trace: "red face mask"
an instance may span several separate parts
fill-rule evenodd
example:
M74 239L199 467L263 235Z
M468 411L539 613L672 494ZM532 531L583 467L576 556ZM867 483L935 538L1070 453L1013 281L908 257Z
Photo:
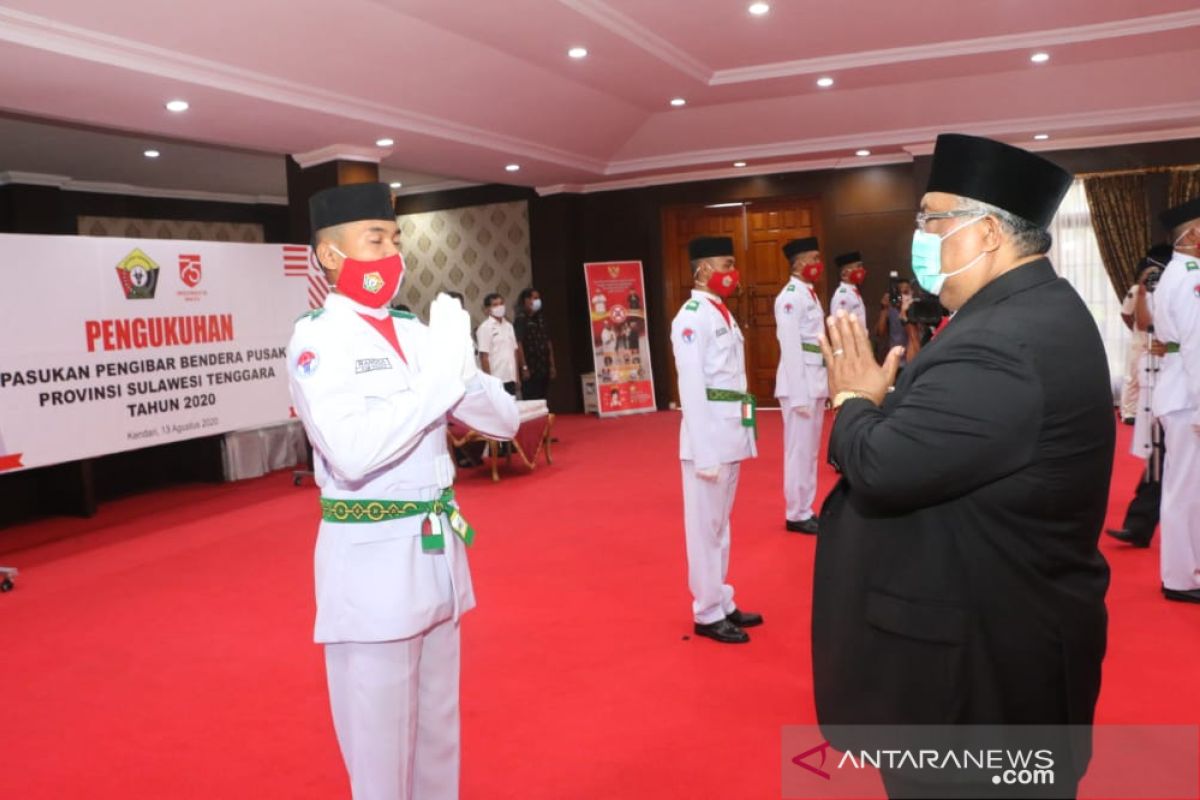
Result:
M856 285L860 285L864 282L866 275L866 270L862 267L858 267L853 269L848 273L847 280L850 283Z
M824 273L825 265L821 262L815 262L803 266L801 272L801 277L806 281L812 283L816 283Z
M398 254L373 261L361 261L344 256L338 248L332 248L345 258L336 285L338 292L356 302L368 307L379 308L386 306L395 295L400 286L405 268L402 257Z
M738 271L735 269L727 272L714 272L710 277L707 283L707 289L725 300L732 295L738 286L740 278Z

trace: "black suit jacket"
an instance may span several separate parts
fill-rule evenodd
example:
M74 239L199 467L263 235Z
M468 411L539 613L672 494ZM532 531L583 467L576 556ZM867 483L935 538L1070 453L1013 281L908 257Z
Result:
M1115 438L1109 368L1095 322L1074 289L1042 258L1003 275L979 291L906 369L880 409L865 400L849 400L840 411L830 439L830 460L843 476L822 509L815 566L812 633L816 703L820 724L1090 724L1100 684L1107 620L1104 599L1110 572L1096 545L1106 509Z

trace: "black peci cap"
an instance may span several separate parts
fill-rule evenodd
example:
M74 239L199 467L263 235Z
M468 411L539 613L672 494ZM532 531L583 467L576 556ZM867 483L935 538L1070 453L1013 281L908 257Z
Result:
M700 237L690 241L688 247L689 259L693 261L705 258L727 256L734 256L733 240L729 237Z
M1194 219L1200 219L1200 196L1182 204L1169 209L1161 213L1159 218L1164 227L1169 231L1174 229Z
M937 138L929 181L925 192L942 192L980 201L1004 210L1043 228L1050 224L1073 179L1070 173L1042 157L1016 147L990 139L959 134L942 134Z
M311 229L314 233L322 229L351 222L366 220L396 220L390 187L382 183L360 183L328 188L314 194L309 200Z
M862 261L861 253L857 251L851 251L846 253L840 254L835 257L835 262L838 267L842 267L848 264L856 263Z
M816 236L790 240L782 248L783 254L789 261L802 253L819 250L818 238Z

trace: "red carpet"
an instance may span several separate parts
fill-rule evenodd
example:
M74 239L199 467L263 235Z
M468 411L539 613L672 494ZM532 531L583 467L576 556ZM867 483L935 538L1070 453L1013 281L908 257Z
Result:
M514 468L495 486L481 470L460 477L460 494L480 537L472 555L480 607L464 619L463 798L779 798L780 727L813 721L808 643L809 588L814 540L782 531L779 417L767 412L760 442L765 456L745 466L735 512L731 575L741 606L766 615L748 647L729 647L690 639L677 454L677 415L669 413L611 421L561 417L555 465L530 473ZM314 488L294 489L285 474L236 485L189 487L105 504L93 520L51 520L2 532L0 561L22 567L17 590L0 598L0 792L11 798L335 798L349 795L327 710L321 651L312 642L311 552L317 518ZM1104 543L1112 568L1110 648L1098 717L1104 722L1196 722L1200 717L1200 608L1163 602L1158 591L1157 553ZM1142 463L1127 456L1129 429L1122 427L1109 522L1119 522Z

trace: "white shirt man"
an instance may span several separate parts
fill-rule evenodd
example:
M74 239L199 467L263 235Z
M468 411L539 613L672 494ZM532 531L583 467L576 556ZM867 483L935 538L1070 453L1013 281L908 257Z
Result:
M682 414L680 445L689 584L693 597L694 633L725 643L742 643L750 640L743 628L763 623L760 615L736 609L733 587L726 582L731 535L730 518L742 460L756 456L753 397L747 393L743 336L718 292L728 296L737 286L732 240L725 237L705 237L691 241L689 251L697 287L672 322L671 334Z
M1141 362L1148 349L1149 343L1149 336L1147 332L1139 329L1134 318L1139 294L1145 288L1139 283L1135 283L1128 291L1122 304L1121 315L1130 330L1130 339L1127 351L1127 359L1121 397L1121 417L1126 424L1132 424L1138 415L1138 401L1140 393L1140 376L1144 366Z
M1165 440L1161 511L1161 575L1164 595L1167 599L1200 603L1200 490L1200 382L1200 197L1161 214L1163 226L1174 233L1174 253L1156 287L1154 315L1155 337L1166 344L1166 353L1162 358L1153 397L1154 412L1163 425Z
M357 184L318 192L310 202L317 256L336 288L320 309L298 320L287 350L291 396L314 449L315 479L321 491L322 515L315 552L316 641L325 645L327 678L335 727L355 799L457 798L459 768L459 618L475 604L465 547L474 534L460 514L452 492L454 470L446 445L446 420L451 416L491 436L511 437L518 425L517 405L496 380L475 370L471 349L469 317L458 302L441 294L431 307L429 328L408 314L383 307L402 281L403 265L393 241L397 235L389 187L383 184Z
M505 307L499 295L489 295L484 307L489 316L478 328L476 332L477 344L484 370L505 384L514 388L519 379L518 343L514 327L505 317Z
M823 271L816 237L790 241L783 248L793 274L775 299L776 332L780 347L780 362L777 370L775 396L779 399L784 427L784 490L786 506L785 525L788 531L816 534L818 527L813 508L816 494L818 460L829 380L817 340L824 333L824 314L813 282L819 279Z

